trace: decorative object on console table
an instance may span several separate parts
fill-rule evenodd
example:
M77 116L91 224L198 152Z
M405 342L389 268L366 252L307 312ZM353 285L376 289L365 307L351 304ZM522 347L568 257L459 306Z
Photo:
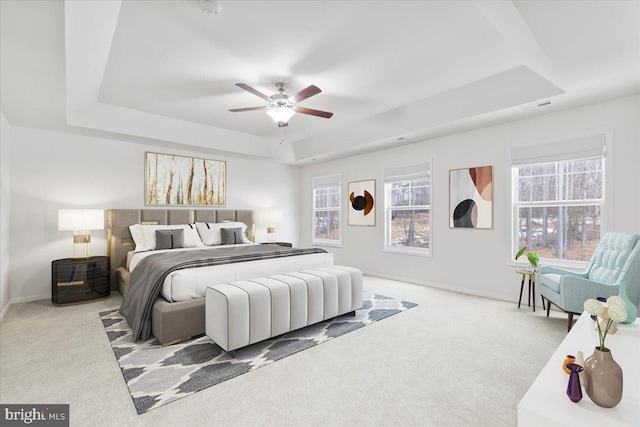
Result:
M576 360L575 356L571 355L567 355L564 360L563 363L562 367L564 371L568 374L572 373L571 372L571 369L567 366L570 364L572 364L576 362Z
M593 354L585 360L585 388L588 395L594 403L602 407L609 408L616 406L622 400L623 384L623 373L619 364L613 359L610 349L605 347L605 341L612 324L624 321L627 317L622 298L613 295L607 301L606 324L598 319L596 320L600 343L594 350ZM594 299L589 299L584 304L584 308L589 314L597 316L604 315L605 308L603 303Z
M581 385L579 375L579 373L583 371L583 367L577 364L570 363L565 366L569 369L570 376L567 389L567 394L572 402L576 402L580 401L583 397L581 389Z
M73 304L92 301L97 299L109 297L110 293L110 261L108 256L95 256L80 259L74 258L61 259L52 261L52 303L59 305Z
M620 298L624 301L625 307L627 314L627 318L621 323L628 324L632 323L636 320L638 313L637 306L632 303L629 298L626 289L626 283L623 279L620 283L619 294Z
M375 226L375 180L364 180L366 181L348 182L348 188L349 198L348 221L348 225L367 226Z
M90 230L104 230L104 211L99 209L58 209L58 231L74 231L74 258L81 258L89 256Z

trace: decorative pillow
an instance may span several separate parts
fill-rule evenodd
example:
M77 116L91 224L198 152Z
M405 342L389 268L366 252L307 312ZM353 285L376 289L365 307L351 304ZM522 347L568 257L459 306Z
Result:
M196 223L196 227L202 241L206 246L220 245L222 244L221 235L220 231L223 226L223 223Z
M245 223L241 222L226 222L222 223L222 228L235 228L240 227L241 229L241 233L243 238L242 243L252 243L252 241L247 238L246 235L246 231L248 227Z
M196 229L191 224L171 225L153 225L141 224L140 227L142 231L144 244L143 247L145 248L140 250L156 250L156 236L155 234L156 230L183 229L184 231L184 247L203 247L204 245L200 239ZM139 250L138 246L135 250Z
M228 245L239 244L244 243L244 241L241 228L220 228L221 235L222 245Z
M159 230L155 230L156 249L169 249L184 248L184 234L185 230L182 228L177 229Z

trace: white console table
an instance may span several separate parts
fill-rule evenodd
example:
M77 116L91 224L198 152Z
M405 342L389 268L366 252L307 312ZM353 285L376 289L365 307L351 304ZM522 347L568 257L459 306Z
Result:
M613 357L623 370L623 396L621 401L615 408L602 408L591 401L583 387L583 399L576 403L572 402L566 394L569 376L562 369L562 364L566 355L570 354L575 356L578 350L582 350L585 358L589 357L599 342L595 323L585 311L580 317L529 389L518 405L518 426L524 427L555 426L598 426L640 426L640 320L630 324L618 324L618 330L615 334L606 336L605 346L611 349Z

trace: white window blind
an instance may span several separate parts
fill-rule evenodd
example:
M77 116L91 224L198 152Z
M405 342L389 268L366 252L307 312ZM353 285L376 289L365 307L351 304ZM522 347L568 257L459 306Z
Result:
M341 186L342 174L334 174L330 175L315 177L312 178L312 189L327 187Z
M429 163L426 162L413 165L385 168L383 172L385 182L399 181L404 180L411 180L419 178L428 177L429 173Z
M512 148L512 166L527 164L532 164L549 163L559 161L574 160L604 157L605 135L601 134L589 136L539 145L532 145Z

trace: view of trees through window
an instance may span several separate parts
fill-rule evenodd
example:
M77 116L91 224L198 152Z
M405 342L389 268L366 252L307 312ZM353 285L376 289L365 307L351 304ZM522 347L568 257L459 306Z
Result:
M524 246L538 253L541 258L588 261L601 238L601 218L604 200L603 195L603 158L566 161L515 167L517 174L517 199L515 203L518 232L517 248Z
M386 194L388 194L387 207L387 228L388 232L387 239L387 245L393 247L424 248L428 249L430 244L430 188L426 179L386 182Z
M340 241L340 186L333 186L314 189L314 239Z

